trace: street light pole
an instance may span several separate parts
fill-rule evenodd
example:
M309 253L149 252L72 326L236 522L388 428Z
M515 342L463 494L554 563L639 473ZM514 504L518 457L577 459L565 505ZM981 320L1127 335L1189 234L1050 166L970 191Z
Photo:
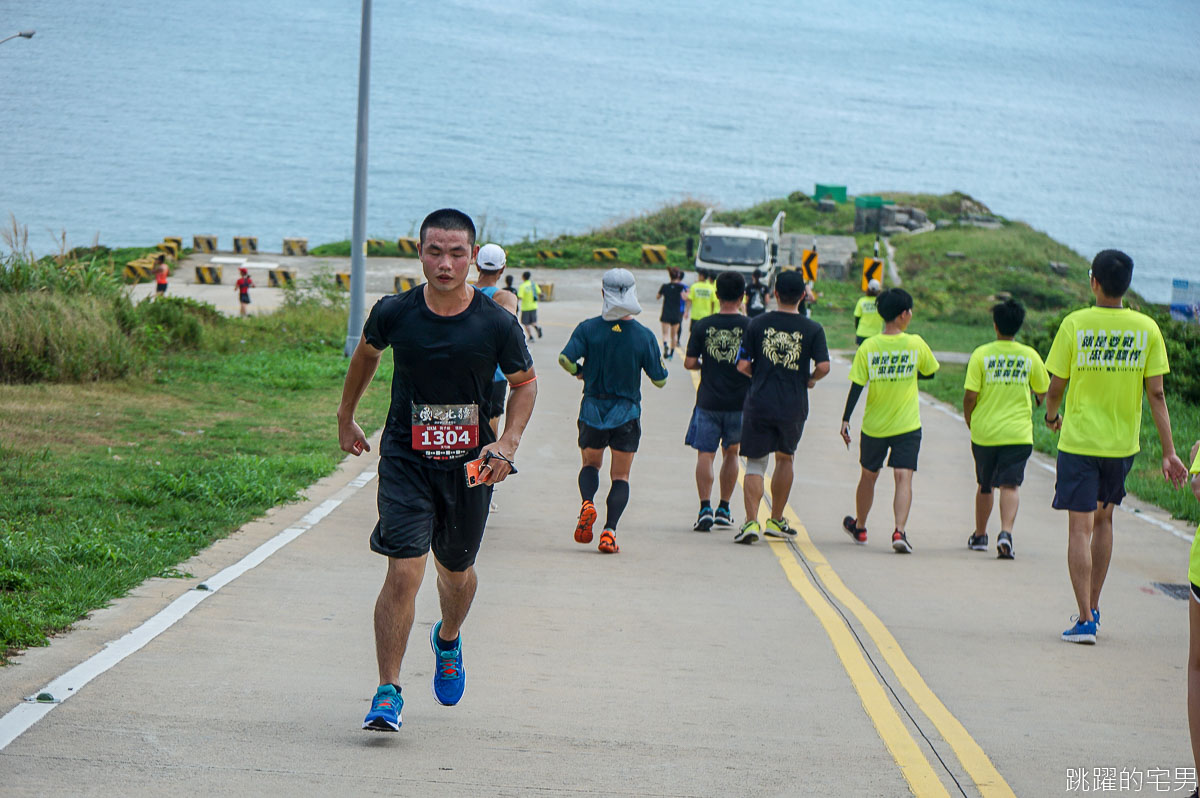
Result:
M1 44L17 37L28 39L32 38L35 34L35 30L25 30L9 36L3 39L0 39L0 44Z
M361 32L354 198L351 249L350 302L347 335L344 351L346 357L351 356L358 345L365 319L365 226L367 183L368 120L370 69L371 16L372 0L363 0Z

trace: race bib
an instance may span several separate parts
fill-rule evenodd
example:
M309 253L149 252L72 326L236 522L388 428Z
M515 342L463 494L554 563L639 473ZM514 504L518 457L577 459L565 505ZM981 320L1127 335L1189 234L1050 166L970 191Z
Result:
M430 459L443 460L452 459L466 455L479 446L479 415L478 406L474 404L428 405L413 403L412 408L412 424L411 428L412 448Z

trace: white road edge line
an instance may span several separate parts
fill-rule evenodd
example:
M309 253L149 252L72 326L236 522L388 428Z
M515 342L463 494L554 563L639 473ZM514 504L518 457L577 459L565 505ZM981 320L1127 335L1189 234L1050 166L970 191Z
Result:
M1172 525L1147 515L1138 510L1129 508L1122 505L1116 505L1118 509L1134 517L1168 532L1180 539L1191 543L1194 536L1178 529ZM962 415L952 410L943 403L921 397L920 401L924 404L953 417L963 421ZM1036 458L1033 462L1050 473L1057 473L1054 466Z
M363 471L331 497L306 514L296 525L287 528L262 544L233 565L227 567L179 597L142 624L121 637L106 644L102 650L49 683L37 694L48 693L54 698L54 702L38 703L28 701L17 706L0 718L0 752L57 706L74 695L89 682L143 647L186 615L209 596L261 563L284 546L314 526L373 479L377 471Z

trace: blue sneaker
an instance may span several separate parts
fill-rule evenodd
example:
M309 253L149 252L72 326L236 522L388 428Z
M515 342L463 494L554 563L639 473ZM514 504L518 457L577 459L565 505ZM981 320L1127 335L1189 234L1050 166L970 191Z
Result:
M1095 644L1096 640L1096 636L1097 626L1095 621L1083 621L1078 619L1078 616L1073 616L1075 623L1071 628L1063 632L1061 639L1066 642L1085 644Z
M461 635L455 648L451 650L443 650L439 647L438 634L443 622L439 621L432 627L430 640L435 656L435 671L432 683L433 694L438 703L447 706L454 706L460 701L465 689L465 670L462 656Z
M734 521L731 510L719 507L718 507L715 512L714 522L716 526L725 527L734 527Z
M398 732L402 724L401 713L403 705L403 700L398 690L393 685L389 684L379 687L372 701L371 708L364 720L362 726L364 730L387 732Z
M694 531L706 532L710 531L714 524L714 513L711 507L704 507L699 512L698 517L693 526Z
M1096 608L1092 608L1093 621L1094 621L1098 630L1100 623L1100 611Z

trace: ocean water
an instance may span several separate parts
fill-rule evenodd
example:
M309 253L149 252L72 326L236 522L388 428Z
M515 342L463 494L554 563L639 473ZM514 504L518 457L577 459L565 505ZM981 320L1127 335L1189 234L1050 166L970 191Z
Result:
M583 231L687 196L734 208L824 182L845 183L851 192L964 190L1004 215L1027 221L1088 256L1111 245L1134 255L1136 289L1164 302L1173 276L1198 279L1196 218L1200 217L1200 7L1193 0L977 3L864 0L851 4L617 0L605 3L461 0L439 3L374 3L368 229L375 238L408 235L432 208L453 204L475 215L493 240ZM27 27L38 35L0 44L0 212L27 226L36 251L53 250L63 232L69 244L145 245L167 235L258 235L262 249L277 249L283 236L305 236L313 244L350 237L360 3L349 0L90 0L0 0L0 37Z

